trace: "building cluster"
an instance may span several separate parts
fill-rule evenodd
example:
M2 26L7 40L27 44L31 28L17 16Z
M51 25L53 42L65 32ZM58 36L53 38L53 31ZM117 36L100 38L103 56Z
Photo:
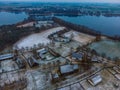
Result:
M114 75L115 78L117 78L117 80L120 80L120 67L118 66L114 66L116 67L110 68L107 70L113 75Z
M62 42L67 43L71 41L71 38L65 37L63 34L69 31L68 29L63 29L65 30L58 31L49 35L48 38L55 42Z
M44 72L46 71L49 75L50 77L50 79L53 85L57 85L57 84L65 81L68 83L70 83L68 79L73 78L75 78L75 81L72 79L74 83L77 79L81 79L85 78L88 83L94 87L103 82L103 78L104 79L100 73L98 74L96 74L98 70L101 70L106 67L96 66L99 62L100 65L102 61L95 50L91 50L85 45L83 46L79 44L81 43L75 43L78 41L74 41L73 38L75 36L71 35L69 36L71 37L64 37L66 36L62 35L70 30L66 29L51 34L47 37L51 40L50 44L47 45L49 46L44 46L44 45L40 47L34 48L30 50L19 50L15 49L13 53L8 54L0 55L0 74L5 73L7 73L1 65L1 62L11 61L15 63L16 64L11 66L15 68L13 70L12 68L9 72L23 70L27 71L30 70L37 70ZM27 79L24 77L20 78L10 81L9 80L0 86L0 90L12 90L11 87L14 90L18 89L21 90L26 87L27 87ZM120 79L120 69L119 67L115 67L109 70L119 81ZM41 23L40 21L39 25ZM44 24L43 21L42 24ZM6 89L9 88L11 89ZM114 74L113 72L114 70ZM1 76L0 78L1 80Z
M54 22L52 21L38 21L35 23L35 27L41 28L42 26L46 27L49 26L53 26Z

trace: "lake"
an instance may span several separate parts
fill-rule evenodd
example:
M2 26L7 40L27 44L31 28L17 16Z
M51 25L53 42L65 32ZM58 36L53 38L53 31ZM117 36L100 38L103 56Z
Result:
M9 25L17 23L22 21L27 18L28 18L28 15L24 12L16 14L17 13L4 12L0 12L0 26L3 25Z
M100 17L94 16L81 16L75 17L61 16L57 16L60 18L66 21L76 24L85 26L95 30L99 31L104 34L107 35L114 36L115 35L119 35L120 37L120 17L112 17L98 16Z

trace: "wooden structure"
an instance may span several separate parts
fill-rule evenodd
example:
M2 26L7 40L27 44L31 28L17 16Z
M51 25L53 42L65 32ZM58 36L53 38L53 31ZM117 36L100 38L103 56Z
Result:
M13 59L14 55L10 53L8 54L0 55L0 61L6 60L9 59Z
M89 79L88 80L89 83L94 86L98 85L101 81L102 83L102 77L99 75L95 75L97 76L94 76Z

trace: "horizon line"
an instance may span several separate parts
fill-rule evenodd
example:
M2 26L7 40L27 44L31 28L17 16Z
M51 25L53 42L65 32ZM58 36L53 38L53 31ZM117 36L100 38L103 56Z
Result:
M1 2L9 3L14 2L19 3L26 2L24 3L28 2L27 3L33 2L34 3L39 3L37 2L42 3L97 3L102 4L102 3L105 4L120 4L120 2L85 2L81 1L81 2L80 1L76 2L65 2L61 1L57 2L52 2L48 1L50 2L40 1L0 1Z
M15 3L19 2L18 3L22 2L26 2L30 3L28 2L39 3L37 2L42 3L105 3L116 4L120 4L120 2L88 2L90 1L86 2L82 1L75 2L71 1L73 2L69 1L71 2L67 1L66 2L62 1L57 1L59 2L53 1L48 1L50 2L42 1L11 1L7 0L5 1L0 1L1 2L9 3L12 2L17 2Z

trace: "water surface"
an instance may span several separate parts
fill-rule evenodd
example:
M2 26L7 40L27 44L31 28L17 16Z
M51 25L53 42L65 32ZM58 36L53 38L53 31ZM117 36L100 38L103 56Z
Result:
M92 29L99 31L104 34L107 35L113 36L116 35L120 35L120 17L106 17L102 16L96 17L98 16L84 16L72 17L64 16L60 16L58 17L64 20L75 24L82 25L83 25Z
M6 12L0 12L0 26L3 25L8 25L17 23L22 21L27 18L28 18L28 15L27 14L23 12L18 14L14 13Z

